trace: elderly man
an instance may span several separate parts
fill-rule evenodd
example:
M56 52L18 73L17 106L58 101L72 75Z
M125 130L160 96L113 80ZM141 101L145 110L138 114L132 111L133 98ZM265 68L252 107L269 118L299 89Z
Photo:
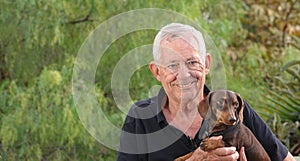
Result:
M140 101L134 104L129 111L123 126L120 142L120 146L117 161L172 161L177 158L190 152L194 151L193 155L188 160L242 160L246 160L243 147L238 153L235 147L224 147L208 152L203 151L198 147L201 141L198 136L203 119L198 113L197 108L200 101L209 93L209 89L205 85L205 77L209 73L211 58L206 52L205 44L201 33L192 27L184 24L172 23L162 28L155 38L153 46L153 53L154 61L150 63L150 69L156 79L162 83L162 88L156 97ZM244 124L254 132L254 134L263 146L272 160L294 160L286 148L275 136L259 116L253 110L245 101L244 118ZM221 139L221 137L215 137L215 139Z

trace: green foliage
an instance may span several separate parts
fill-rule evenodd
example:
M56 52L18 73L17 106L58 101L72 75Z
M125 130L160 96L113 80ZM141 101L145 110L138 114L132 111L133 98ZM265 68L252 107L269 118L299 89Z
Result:
M300 78L300 60L294 60L289 62L283 66L280 73L272 84L272 90L269 90L270 95L266 95L264 98L266 99L262 105L260 112L263 116L264 115L269 118L273 116L274 119L269 121L271 125L272 129L278 137L281 140L288 146L293 154L298 155L300 152L300 144L299 140L300 136L300 128L296 126L298 125L300 120Z
M0 8L1 12L0 19L0 29L2 31L0 38L0 49L1 53L0 60L1 78L8 78L18 80L18 83L28 83L32 77L37 76L42 71L44 67L55 63L57 66L61 67L66 58L71 55L75 55L82 41L94 26L92 26L90 22L79 27L75 26L70 26L73 21L89 11L91 7L91 1L73 1L71 6L71 2L61 1L42 1L30 0L26 1L20 0L15 1L0 1ZM73 12L75 8L81 11L79 12ZM77 31L82 28L86 30Z
M282 72L286 72L288 75L286 81L285 81L279 77L276 78L287 88L287 92L293 96L297 98L300 94L300 58L299 60L295 60L290 62L286 64L282 67Z
M115 154L115 152L110 151L98 143L86 130L78 118L71 94L71 73L72 65L67 66L63 66L60 71L45 68L37 79L32 80L31 86L27 87L18 86L15 81L9 83L5 82L1 83L1 89L5 89L5 93L1 93L1 120L1 126L0 135L1 145L0 152L2 159L11 160L98 160L107 159L112 160L111 156L106 154ZM104 96L99 95L100 98Z
M299 12L300 6L299 2L293 0L284 2L280 1L260 1L256 3L250 0L246 0L244 3L244 17L239 18L242 25L242 30L239 34L244 34L244 39L239 39L237 45L234 43L230 44L227 50L227 54L225 60L230 64L226 64L230 70L227 70L228 78L235 78L228 80L229 87L241 93L244 98L250 101L250 104L260 112L264 110L268 105L266 104L265 97L261 97L261 95L269 95L267 92L272 85L278 72L285 63L299 57L299 48L294 44L299 44L299 32L298 28L299 24L297 19L300 17ZM265 113L259 113L264 116Z
M265 110L267 111L269 115L273 113L274 112L278 113L282 118L282 119L294 121L300 121L300 60L295 60L288 63L283 66L280 74L276 77L275 77L277 81L274 82L273 89L274 90L270 91L270 96L267 96L268 102L267 100L267 105Z
M271 95L266 97L268 100L266 104L265 110L269 112L268 114L276 113L280 115L283 119L288 120L295 121L299 121L300 119L300 103L298 98L293 97L290 95L280 95L274 92L270 91Z
M293 122L289 120L285 121L281 119L280 115L275 113L273 116L268 119L267 122L269 126L276 135L278 139L279 139L289 148L292 153L293 151L295 155L299 154L300 150L300 143L299 139L300 135L300 129L299 131L300 126L299 122Z

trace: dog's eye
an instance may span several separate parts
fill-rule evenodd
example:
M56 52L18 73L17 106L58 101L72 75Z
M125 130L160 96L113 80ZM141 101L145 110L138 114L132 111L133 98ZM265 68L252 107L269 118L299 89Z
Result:
M235 108L239 107L239 102L234 102L233 105Z

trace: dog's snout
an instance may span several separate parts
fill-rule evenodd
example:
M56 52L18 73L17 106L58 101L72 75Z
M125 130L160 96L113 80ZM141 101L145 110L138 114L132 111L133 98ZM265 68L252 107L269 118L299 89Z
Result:
M229 122L233 124L237 121L236 118L233 118L229 119Z

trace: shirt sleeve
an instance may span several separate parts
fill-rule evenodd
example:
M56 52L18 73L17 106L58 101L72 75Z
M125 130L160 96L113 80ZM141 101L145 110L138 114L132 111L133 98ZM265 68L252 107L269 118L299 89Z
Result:
M146 156L147 154L140 153L140 150L144 150L145 146L146 148L145 141L147 139L136 137L138 136L134 134L139 134L144 133L143 128L139 122L138 124L139 119L130 116L134 116L134 108L131 108L124 122L121 133L120 140L119 150L118 152L116 161L146 161Z
M268 154L272 161L281 161L287 156L288 152L288 150L277 137L276 137L268 126L250 106L247 102L244 101L245 105L244 112L244 119L243 123L251 130L258 140L262 145Z
M135 123L134 123L133 119L128 116L127 116L122 128L120 139L120 142L119 149L117 157L117 161L136 161L138 160L138 156L134 154L125 153L123 149L128 148L137 148L136 145L127 141L129 139L125 136L127 135L123 132L132 132L134 131L134 127Z

